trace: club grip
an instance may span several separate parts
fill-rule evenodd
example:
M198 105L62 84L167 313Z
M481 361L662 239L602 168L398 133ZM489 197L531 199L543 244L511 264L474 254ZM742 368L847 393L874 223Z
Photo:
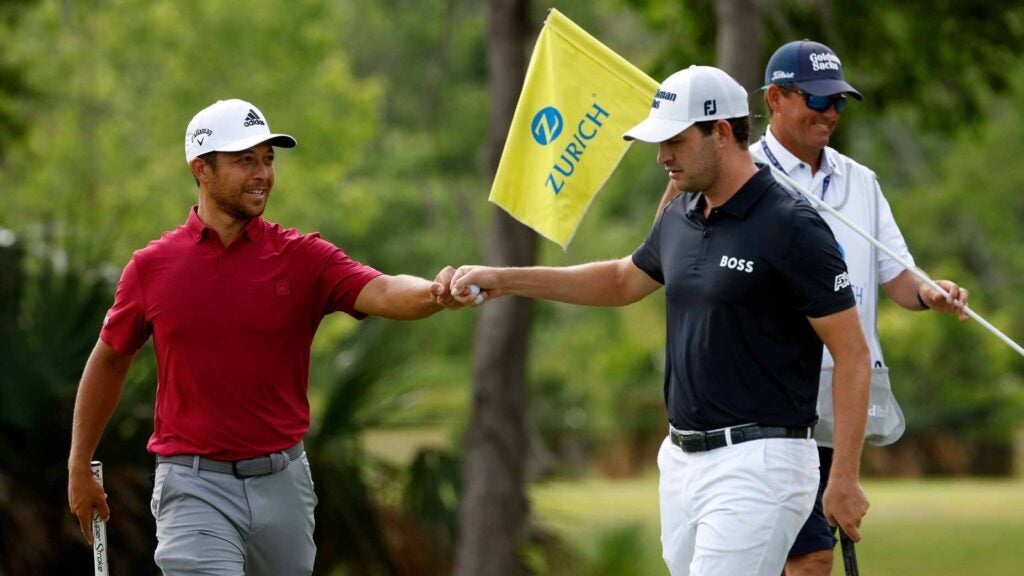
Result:
M470 284L469 288L472 294L475 295L474 305L479 305L483 303L486 297L484 293L482 293L481 289L478 285L474 284Z
M859 576L859 571L854 543L844 531L840 527L839 531L842 553L845 576Z
M109 576L109 568L107 560L107 551L106 522L102 520L98 512L94 510L92 517L94 576ZM98 481L101 486L103 485L103 466L101 461L91 461L91 471L94 479Z

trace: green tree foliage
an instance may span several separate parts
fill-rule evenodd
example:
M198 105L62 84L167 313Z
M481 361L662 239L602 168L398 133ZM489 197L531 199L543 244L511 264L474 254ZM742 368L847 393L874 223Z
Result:
M1024 2L1016 0L995 3L979 1L933 0L913 0L894 3L865 2L858 0L835 0L829 10L816 13L823 38L834 42L857 79L859 89L874 101L879 109L913 107L926 128L949 133L964 123L972 123L987 116L984 98L987 91L1005 91L1009 86L1009 71L1015 67L1024 44ZM791 21L807 22L795 15ZM958 122L948 122L954 116Z
M218 98L244 97L262 108L275 130L295 135L300 147L278 154L278 180L266 217L304 231L319 231L355 258L385 271L432 277L440 267L480 261L490 209L484 163L488 108L484 4L468 0L317 1L232 3L158 0L0 2L0 132L1 227L18 231L16 250L3 252L0 387L0 562L10 550L39 561L39 548L81 564L87 553L65 508L65 468L74 387L113 293L111 283L134 249L183 221L196 189L183 160L183 129L195 112ZM776 0L763 2L767 49L800 36L821 39L839 50L850 79L868 97L845 111L836 147L876 169L917 261L936 277L953 277L971 288L973 307L1020 342L1024 321L1017 299L1024 277L1020 222L1021 78L1021 2L821 2ZM466 417L475 313L468 311L412 323L327 317L314 344L310 389L314 427L309 438L321 502L317 527L324 572L336 559L401 572L389 534L413 535L399 509L414 513L441 557L456 535L453 512L459 487L453 454L422 453L408 471L378 462L361 450L360 437L370 427L437 424L457 438ZM625 309L593 309L538 302L529 365L536 473L590 470L629 473L654 461L640 452L663 435L664 299L658 294ZM1021 414L1021 359L977 326L927 314L911 314L889 306L882 309L881 329L888 362L913 435L940 429L1003 446ZM714 62L714 6L712 1L568 0L557 8L656 79L689 64ZM540 263L558 265L622 257L644 240L666 180L652 146L636 145L595 200L568 251L542 241ZM147 566L152 552L145 477L152 463L142 448L151 429L153 371L151 351L141 351L121 405L101 445L103 459L125 464L108 470L116 517L111 532ZM534 4L533 20L539 29L547 5ZM374 522L382 529L377 536L357 532Z
M278 154L278 183L267 217L305 231L318 230L358 259L391 273L408 272L430 277L438 270L445 229L465 215L448 193L471 188L466 174L447 182L431 174L426 164L405 167L408 153L432 148L409 129L397 139L380 130L381 118L393 102L411 102L419 90L398 78L379 78L373 69L359 79L351 72L347 29L357 30L363 14L354 3L251 3L242 7L223 3L130 1L85 3L39 2L13 31L5 58L25 71L26 83L41 96L25 105L26 137L3 161L5 211L0 224L23 231L46 230L55 251L75 247L110 264L105 278L114 279L133 250L183 221L188 206L195 202L195 186L183 161L183 130L191 115L217 98L242 97L262 107L274 129L296 135L300 147ZM388 328L385 338L373 338L345 316L324 321L313 353L314 427L310 445L326 448L317 462L323 524L334 529L318 531L326 572L335 560L388 567L390 553L371 532L374 490L397 482L395 472L365 478L361 453L337 448L356 445L363 427L353 413L336 409L340 398L357 405L362 397L350 386L331 386L354 358L353 342L374 342L368 349L376 363L390 357L387 371L359 381L359 386L388 385L385 395L397 403L383 413L394 421L408 416L409 388L453 380L451 352L466 357L470 317L453 325L430 320L412 329ZM3 370L11 390L40 395L52 418L65 424L43 428L55 439L36 455L46 460L52 483L38 486L48 504L46 523L62 530L32 541L43 552L66 546L70 553L57 556L85 567L88 554L66 513L64 490L70 408L85 359L83 355L46 359L38 355L22 357L40 371L56 365L70 376L53 385L65 409L53 411L59 399L43 395L34 372ZM154 375L150 370L142 394L124 397L118 412L136 417L131 438L112 434L122 426L112 421L98 455L112 463L123 463L142 475L142 486L117 488L116 471L108 468L112 491L137 499L131 507L115 499L111 538L120 539L133 532L117 528L129 508L149 521L137 550L121 543L121 552L144 551L133 559L111 558L120 565L149 564L153 547L146 480L153 464L143 448L151 427ZM111 283L98 288L81 324L47 325L45 331L28 332L37 343L65 352L57 336L69 329L93 343L114 291ZM61 318L61 295L47 293L34 303L54 318ZM4 336L17 343L26 335L5 323ZM419 419L446 412L444 404L419 411ZM423 183L428 183L436 205L423 205ZM387 20L380 16L377 38L388 37ZM12 403L4 403L21 419L32 416ZM20 287L24 279L12 273L10 285ZM385 322L371 319L363 325L371 330ZM137 363L152 359L152 352L143 350ZM376 178L398 167L397 177ZM379 415L370 421L384 426L387 419ZM386 7L372 7L382 16Z
M805 38L827 43L842 57L847 76L877 109L913 107L927 128L948 132L957 126L947 121L950 115L969 122L984 117L984 91L1007 89L1007 70L1013 66L1024 45L1024 2L1017 0L998 2L943 0L910 0L899 2L869 2L862 0L760 0L757 4L765 26L766 59L782 43ZM658 80L689 64L706 64L714 61L714 9L711 0L694 0L674 3L651 0L621 0L639 10L645 20L662 38L648 71Z
M0 229L0 265L4 271L0 281L0 421L0 574L87 574L89 550L66 506L66 461L76 387L84 363L96 341L96 328L101 322L113 284L101 265L89 264L88 256L80 251L69 252L49 242L46 236L19 241L8 231ZM155 368L151 353L137 362L124 385L123 402L125 408L117 412L105 435L105 481L112 507L118 511L111 521L110 532L120 543L110 551L110 561L125 566L151 556L155 542L148 502L150 459L141 449L151 429L152 398Z
M20 113L27 99L33 96L24 79L24 68L10 61L5 54L0 54L0 133L6 136L0 143L0 158L3 158L5 150L24 134L25 122ZM0 37L7 38L17 28L20 17L30 3L30 0L0 0Z
M404 518L394 509L385 509L378 491L396 488L400 474L392 467L375 460L366 454L360 442L362 434L369 428L380 428L390 414L400 407L402 395L379 384L392 380L395 372L401 370L408 351L392 344L398 340L391 334L399 328L395 323L366 323L344 343L347 359L336 378L325 387L326 399L323 415L317 421L308 449L313 475L318 483L317 531L318 554L317 565L323 573L340 564L359 567L368 574L396 574L435 573L436 565L451 553L444 546L426 544L416 555L401 547L401 543L413 540L426 540L423 529ZM429 485L434 476L427 473L414 478L413 489L420 489L425 498L434 493ZM411 561L417 569L404 569Z
M985 120L975 127L961 132L931 174L920 175L915 185L892 201L894 213L914 216L903 230L918 262L936 277L957 277L971 292L970 306L1020 344L1024 330L1024 314L1017 297L1024 288L1024 236L1018 224L1024 216L1020 191L1024 185L1024 172L1019 161L1024 109L1019 103L1024 92L1024 70L1018 65L1003 79L1008 84L1006 96L984 98ZM972 437L986 437L1007 448L1011 431L1024 418L1024 359L974 321L958 327L952 319L929 315L911 320L890 309L882 317L881 333L889 351L887 356L905 391L911 427L924 432L942 426ZM988 472L1006 472L1009 462L1003 453L1001 468L994 462L983 466Z
M352 165L360 159L376 127L375 113L379 90L371 80L354 80L334 26L344 16L334 3L249 3L243 8L228 3L125 0L118 2L39 2L5 43L8 61L22 69L29 87L41 95L25 112L27 145L11 150L3 166L5 173L17 175L4 186L8 209L0 219L7 227L57 220L112 234L113 242L106 247L113 261L121 265L141 243L181 223L196 192L183 155L183 130L194 113L217 99L237 97L257 103L271 120L271 127L296 133L301 147L296 154L280 154L279 185L273 204L273 217L314 226L348 211L359 217L375 205L357 191L340 195L340 187Z

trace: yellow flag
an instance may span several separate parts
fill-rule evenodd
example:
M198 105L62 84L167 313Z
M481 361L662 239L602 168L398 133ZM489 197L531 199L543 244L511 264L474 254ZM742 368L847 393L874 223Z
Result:
M534 50L489 198L522 223L565 248L571 240L591 201L618 164L630 145L621 135L647 116L658 83L601 43L555 9L551 9Z

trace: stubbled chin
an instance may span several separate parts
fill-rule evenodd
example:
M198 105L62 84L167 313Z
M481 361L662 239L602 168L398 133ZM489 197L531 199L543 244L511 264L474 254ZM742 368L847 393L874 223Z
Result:
M248 197L245 202L246 206L246 212L251 215L251 217L261 216L266 208L268 195L265 195L261 197Z

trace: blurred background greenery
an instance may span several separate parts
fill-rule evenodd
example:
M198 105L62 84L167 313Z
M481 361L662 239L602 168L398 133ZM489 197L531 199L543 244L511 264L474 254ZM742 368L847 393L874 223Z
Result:
M484 142L488 134L487 2L467 0L294 1L0 0L0 377L0 574L89 574L89 552L66 508L66 461L75 388L121 270L133 251L183 221L196 192L183 158L183 129L193 114L216 99L239 97L260 105L276 130L294 134L301 146L277 156L278 183L266 218L322 235L356 258L386 272L432 277L442 266L482 261L491 210ZM971 306L1017 341L1024 339L1024 310L1016 299L1024 287L1024 161L1024 2L908 1L890 4L847 0L749 0L763 24L763 38L748 47L751 65L761 71L775 46L807 36L837 49L849 79L866 97L846 110L833 144L876 171L918 264L935 276L954 278L971 289ZM471 404L474 312L462 312L410 324L334 315L323 322L314 345L310 387L315 422L308 439L320 501L317 512L318 574L445 574L451 570L458 531L462 436ZM659 574L654 453L663 435L663 298L658 294L626 309L594 309L537 302L529 344L529 471L536 510L522 555L525 570L539 574ZM880 477L995 477L992 483L869 482L879 532L860 548L864 565L881 574L1002 574L1024 530L1022 472L1023 359L978 326L931 314L909 314L884 301L878 320L894 385L908 418L907 436L893 447L865 451L865 471ZM716 62L716 4L710 0L567 0L554 6L657 80L692 63ZM114 512L109 529L113 574L152 574L153 527L148 507L152 459L143 449L151 428L155 365L151 351L139 354L99 450ZM624 256L644 239L665 183L650 146L632 148L592 206L568 251L542 242L537 260L555 266ZM914 572L907 566L936 566L935 548L971 544L963 534L927 533L920 525L966 517L997 529L966 567ZM979 494L996 493L1005 505L994 518L978 507ZM538 32L548 5L532 4L530 22ZM634 488L647 504L630 504Z

